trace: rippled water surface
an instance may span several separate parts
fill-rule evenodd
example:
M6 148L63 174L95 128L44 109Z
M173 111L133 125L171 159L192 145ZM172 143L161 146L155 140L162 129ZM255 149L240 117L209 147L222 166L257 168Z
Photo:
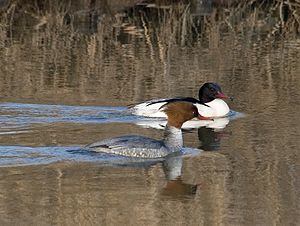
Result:
M300 225L300 156L299 152L300 128L300 55L299 20L295 19L296 12L300 13L296 5L265 4L225 4L217 5L218 1L192 1L188 4L183 3L158 5L136 1L79 1L75 4L67 1L57 1L41 4L29 1L2 1L0 22L0 225L252 225ZM163 134L164 121L131 115L126 106L153 98L179 96L197 97L199 87L208 80L220 84L225 94L235 98L227 102L232 110L230 117L217 120L184 130L185 155L153 160L143 160L86 152L83 146L101 139L127 134L138 134L160 139Z

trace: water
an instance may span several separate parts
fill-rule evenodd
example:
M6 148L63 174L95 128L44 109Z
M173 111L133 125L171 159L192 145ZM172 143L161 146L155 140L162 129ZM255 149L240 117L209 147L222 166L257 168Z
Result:
M278 15L280 4L274 4L273 9L266 5L241 5L229 7L207 3L202 5L193 0L191 4L138 5L134 7L134 1L125 4L117 1L95 1L94 5L82 1L70 4L53 1L53 5L39 5L39 12L24 2L22 11L18 6L9 3L2 5L0 36L0 225L100 225L300 225L299 207L300 201L299 163L300 43L295 19L287 13L287 19ZM127 134L138 134L160 139L163 133L164 121L134 116L127 112L127 106L142 101L161 97L184 96L197 97L199 87L206 81L215 81L221 85L224 93L234 97L234 101L228 103L233 111L230 117L205 126L184 130L185 155L155 160L141 160L86 152L83 146L101 139Z

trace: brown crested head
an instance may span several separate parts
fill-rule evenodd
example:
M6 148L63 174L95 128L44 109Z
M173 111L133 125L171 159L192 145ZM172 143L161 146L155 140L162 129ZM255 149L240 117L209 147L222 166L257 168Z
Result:
M166 113L168 117L168 125L173 126L177 128L181 128L182 124L187 121L199 116L199 114L198 110L196 106L189 102L181 101L177 101L175 102L167 103L161 107L162 111Z

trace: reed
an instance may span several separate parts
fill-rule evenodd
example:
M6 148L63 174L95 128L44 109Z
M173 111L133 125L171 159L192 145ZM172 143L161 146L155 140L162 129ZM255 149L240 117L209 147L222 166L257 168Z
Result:
M201 83L206 80L225 80L226 76L217 71L232 70L225 61L237 59L231 48L245 48L240 54L251 54L247 51L253 43L258 43L265 48L276 39L292 39L299 34L299 1L211 1L210 4L200 5L195 1L181 1L171 4L167 1L147 2L136 4L137 1L75 1L57 1L19 0L17 1L7 1L0 9L0 55L1 59L0 88L5 92L3 96L34 97L37 102L48 98L52 101L58 101L50 98L54 94L64 102L71 102L78 98L84 103L97 103L97 99L115 100L115 104L123 104L123 100L139 101L155 96L164 96L165 93L178 95L177 84ZM211 65L203 65L204 61L198 56L208 51L210 50L209 56L220 63L219 69ZM186 59L178 57L189 50ZM198 53L190 52L192 47L198 48ZM171 63L175 58L179 63L180 67ZM194 95L198 90L191 89L189 94ZM171 75L175 72L182 75L175 77ZM105 63L114 60L115 64ZM99 86L106 89L94 89ZM229 57L223 58L224 53ZM182 76L189 73L188 77ZM121 95L123 99L117 99Z

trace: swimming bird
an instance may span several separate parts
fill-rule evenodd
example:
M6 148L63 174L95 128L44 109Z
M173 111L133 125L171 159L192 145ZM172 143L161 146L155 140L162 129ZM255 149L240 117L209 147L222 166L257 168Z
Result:
M220 86L216 83L210 82L203 84L199 91L199 100L191 97L181 97L161 99L150 100L136 105L130 108L129 107L129 112L135 115L150 117L163 117L163 118L167 117L165 112L161 110L161 106L165 105L166 103L170 103L176 101L184 101L189 102L197 106L199 112L202 116L211 118L215 118L224 117L228 115L230 111L229 107L223 99L232 99L223 93Z
M178 152L182 149L183 145L183 140L181 128L183 123L194 118L197 118L201 120L206 119L206 118L200 115L198 111L196 106L189 102L183 101L172 101L172 102L165 104L160 107L160 110L167 115L167 124L165 128L163 140L157 140L147 137L136 135L130 135L112 138L93 143L87 146L86 145L86 149L91 151L103 153L109 153L111 154L125 156L141 158L161 158L165 157L171 153Z

